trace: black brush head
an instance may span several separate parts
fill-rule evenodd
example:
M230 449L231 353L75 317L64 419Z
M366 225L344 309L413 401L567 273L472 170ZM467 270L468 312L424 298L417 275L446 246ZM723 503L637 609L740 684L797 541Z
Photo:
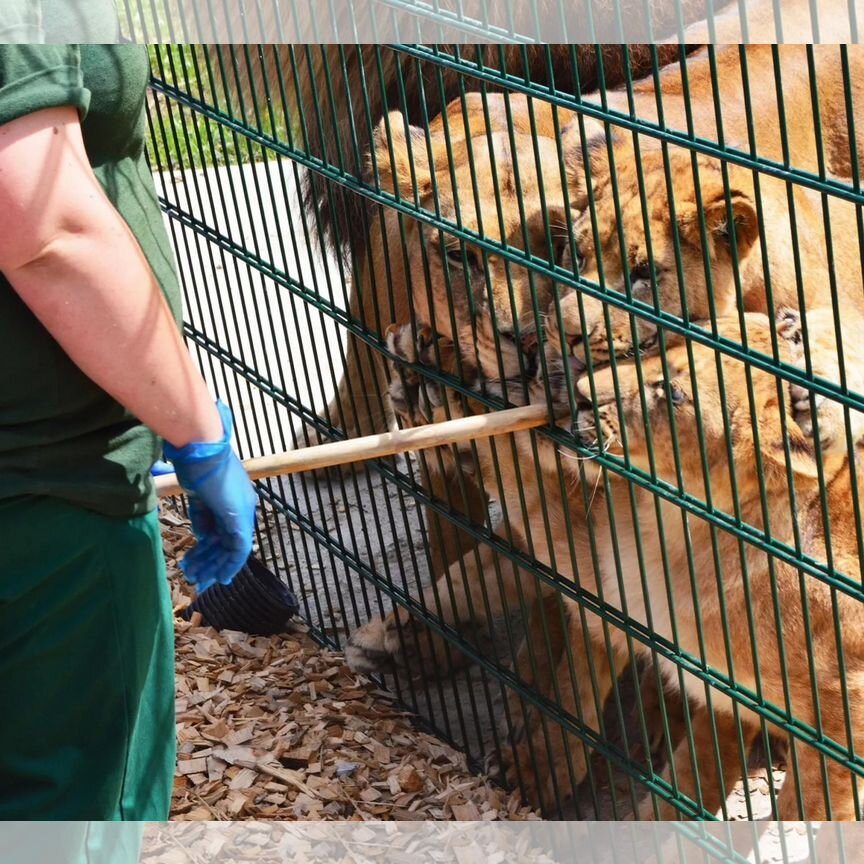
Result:
M254 556L250 557L230 585L215 584L200 594L181 614L185 620L189 620L194 612L200 612L204 623L218 630L229 629L256 635L268 636L284 632L286 624L298 612L299 604L296 597L279 578Z

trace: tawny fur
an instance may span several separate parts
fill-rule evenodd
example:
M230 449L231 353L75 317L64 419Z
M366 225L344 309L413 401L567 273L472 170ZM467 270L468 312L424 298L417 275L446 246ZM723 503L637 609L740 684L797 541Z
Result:
M569 579L576 579L577 571L582 585L593 592L597 586L597 575L580 560L572 559L567 541L567 531L583 532L590 510L596 520L603 512L615 514L616 525L614 538L610 526L594 525L607 570L614 565L614 544L627 537L627 514L631 503L626 493L616 501L614 489L611 500L604 500L603 489L592 495L582 494L574 479L561 483L562 467L566 468L566 459L557 456L538 467L534 467L529 432L516 437L523 448L518 457L508 444L491 442L478 448L482 476L486 490L500 500L509 500L510 521L505 533L524 548L529 548L525 538L531 537L531 553ZM515 345L496 339L490 315L481 316L477 335L466 325L459 326L459 303L454 310L457 320L455 339L448 337L438 346L434 360L430 354L424 362L442 363L453 372L465 372L465 363L457 369L456 357L466 360L478 384L494 384L514 403L525 397L524 372ZM551 803L553 788L570 788L574 777L578 780L585 770L584 759L574 740L566 741L560 732L554 732L558 746L552 750L555 754L548 765L542 755L547 752L541 728L529 728L522 735L516 760L522 767L521 773L530 797L540 804ZM602 644L596 652L574 652L579 659L576 670L571 669L572 661L561 652L561 669L544 675L559 689L558 698L591 728L598 730L602 701L591 691L579 693L580 681L589 680L587 664L592 661L598 668L602 694L607 691L627 656L608 656ZM783 95L788 110L792 105L799 121L790 130L791 161L798 167L814 170L815 150L811 117L807 113L810 102L809 81L796 73L804 56L803 49L788 47L779 50L784 79ZM493 573L494 557L485 549L479 560L472 555L453 566L460 571L453 570L430 595L442 598L444 604L438 611L449 625L469 619L468 609L482 610L484 571ZM700 181L706 184L702 201L709 228L709 250L720 313L731 308L728 304L729 286L733 284L731 272L731 250L722 230L723 218L712 220L712 213L725 217L725 197L721 211L711 210L717 197L706 194L717 185L716 168L701 160ZM752 191L743 180L738 195L733 196L733 216L738 217L736 236L746 278L744 300L745 308L764 309L764 288L752 261L758 260L756 223L753 219ZM765 94L774 92L772 59L770 49L752 48L746 53L752 90L763 95L758 114L757 139L767 158L774 158L778 146L776 107ZM817 223L812 220L819 215L812 205L801 202L799 206L799 242L809 260L807 307L824 306L830 287L826 277L824 250ZM483 286L490 305L501 303L501 309L496 308L496 318L502 318L512 328L521 316L524 328L531 329L535 310L531 301L530 279L511 266L510 283L505 286L500 279L493 279L491 286ZM408 621L408 616L397 613L382 622L372 622L352 637L354 660L395 658L401 653L402 643L398 631ZM724 130L728 140L733 140L747 118L740 99L741 87L737 48L718 52L721 87L729 88L722 93ZM848 164L849 145L843 131L848 128L843 103L829 96L821 103L824 139L831 142L828 150L832 169L842 175ZM716 135L712 93L704 88L710 80L705 73L707 61L697 56L687 63L697 135ZM669 238L668 209L663 202L669 198L656 149L646 142L647 159L643 159L645 182L651 184L652 220L651 238ZM795 306L794 279L790 282L783 231L781 226L767 238L769 266L773 279L775 301ZM416 301L427 319L449 322L454 311L450 304L450 294L435 287L441 285L440 272L444 270L439 249L439 260L431 253L426 257L432 272L432 290ZM685 233L695 225L692 213L695 197L689 158L685 167L680 156L672 152L674 196L682 204L677 214L686 224L682 227ZM856 284L854 258L857 253L856 233L838 230L835 240L834 256L851 276L847 283L848 291L841 286L845 305L855 300L855 284L861 287L860 274ZM816 48L815 52L820 92L842 87L838 48ZM533 578L511 567L505 568L501 601L506 605L516 602L521 591L523 600L533 598ZM604 157L601 152L595 165L594 180L597 185L598 213L603 235L614 233L614 216L610 216L611 200L605 197ZM616 167L619 172L619 194L632 204L635 199L633 189L636 179L631 153L626 151L626 144L616 146ZM434 163L440 185L446 190L451 183L451 170L455 170L461 200L473 201L468 170L462 162L454 167L435 158ZM694 303L698 307L700 274L704 286L704 268L700 241L691 234L689 245L685 244L685 270L693 277ZM675 98L681 91L676 70L672 67L664 73L661 81L667 118L672 113L674 123L674 106L684 104ZM777 184L768 183L763 189L763 205L772 210L773 225L782 226L785 195ZM444 646L434 638L424 639L413 661L439 666ZM568 174L570 199L578 204L581 189L584 195L584 176L579 170L578 157L570 160ZM624 208L626 235L637 240L642 234L642 213ZM573 645L585 645L592 637L581 633L576 609L567 609L565 615L574 628L568 637ZM416 240L422 230L415 225L416 234L409 233L409 262L414 261L412 273L424 272L416 266L422 255ZM497 210L493 191L480 171L480 206ZM813 352L815 368L830 368L836 361L836 346L831 350ZM640 88L640 112L649 113L657 99L647 86ZM542 224L543 214L528 194L528 208L522 207L525 221L537 220ZM615 268L615 244L611 244L607 280L613 287L622 267ZM545 510L554 527L552 545L548 546L543 514ZM665 503L666 519L680 522L680 515L674 505ZM842 205L835 205L837 224L842 227L849 218ZM549 128L535 111L532 130L537 133ZM647 563L648 569L656 573L662 565L658 551ZM421 163L421 171L411 174L412 182L429 185ZM541 758L539 764L542 781L534 777L531 768L539 751ZM498 231L497 220L483 217L483 224L492 226L487 237ZM660 243L654 253L665 261L670 251ZM557 318L551 309L546 320L554 335ZM466 224L472 227L471 218L477 219L471 204L465 212ZM396 172L382 182L398 182L400 161L397 155ZM629 328L622 328L624 343L616 347L626 351ZM515 160L521 162L520 138L517 133ZM574 336L567 328L574 318L565 314L565 335ZM522 244L523 232L514 228L516 245ZM574 154L582 153L581 140L571 146ZM493 256L488 267L494 275L498 265ZM455 401L449 408L457 413L465 408ZM663 299L671 305L676 296L670 291ZM556 202L554 181L549 184L552 191L552 207ZM549 775L558 771L565 774L551 781ZM511 303L510 285L515 282L516 289ZM485 135L480 138L479 150L487 144ZM555 364L554 349L550 349L549 362ZM503 361L496 355L499 344L503 350ZM498 476L504 477L501 489L495 483ZM499 475L494 469L493 457L497 458ZM562 344L557 338L550 339L550 345ZM854 368L854 359L847 360L847 368ZM512 223L521 225L522 216L517 216ZM827 425L831 425L830 411L826 414L824 406ZM455 586L455 592L446 591L448 583ZM527 498L524 514L519 503ZM696 101L695 93L702 93L703 101ZM411 351L404 347L401 354L411 356ZM433 123L431 134L435 146L435 127ZM530 727L534 721L528 716L525 724ZM603 340L598 340L598 349L603 350ZM529 667L520 660L523 672ZM433 248L437 238L429 237ZM525 146L533 145L533 140L526 140ZM529 166L535 164L532 156L528 161ZM711 231L711 226L718 232L716 238ZM543 161L544 174L549 161ZM453 349L454 342L460 347L458 352ZM557 193L560 200L564 194L563 190ZM573 216L578 221L580 215L578 211ZM589 662L588 653L596 656ZM549 288L540 284L541 292ZM562 756L571 753L569 761ZM422 139L425 151L426 135ZM676 311L673 304L668 311ZM551 123L551 114L545 122ZM505 238L508 233L505 220Z

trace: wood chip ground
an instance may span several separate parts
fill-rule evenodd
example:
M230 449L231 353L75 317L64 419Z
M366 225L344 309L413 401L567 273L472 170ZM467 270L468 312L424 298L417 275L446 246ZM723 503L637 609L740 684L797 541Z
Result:
M389 694L347 668L340 653L320 649L299 624L283 635L266 638L201 626L200 619L187 622L176 618L178 762L171 817L176 820L230 820L247 819L290 820L519 820L539 818L518 797L468 770L464 756L436 738L415 728L411 716L397 707ZM176 614L193 598L177 567L177 560L193 542L186 522L179 514L162 507L163 539Z
M178 762L171 818L182 820L276 819L281 820L521 820L541 818L521 803L519 795L469 771L463 754L414 726L412 715L398 709L389 693L348 669L341 653L321 649L299 623L282 636L266 638L201 626L199 615L189 622L176 618ZM185 518L164 506L161 515L163 539L175 614L187 607L194 595L177 568L177 560L194 541ZM748 791L740 780L727 799L728 819L767 818L772 808L764 760L753 754ZM606 819L621 818L611 801L628 802L630 795L629 781L622 771L607 772L598 753L595 758L600 785L600 809L595 811L586 787L580 790L584 812ZM772 778L775 791L784 777L778 770Z
M197 822L149 823L145 829L141 864L233 864L250 861L260 864L364 864L557 864L570 859L556 854L537 835L542 826L511 823L373 823L349 825L317 822L283 823L242 821L237 823L203 823Z

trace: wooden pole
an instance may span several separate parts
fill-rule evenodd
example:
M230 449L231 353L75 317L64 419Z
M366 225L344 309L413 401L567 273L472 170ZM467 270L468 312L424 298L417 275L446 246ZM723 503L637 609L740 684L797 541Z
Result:
M544 404L532 404L527 406L476 415L385 433L329 443L246 460L243 465L252 480L337 466L412 451L457 444L476 439L511 433L545 425L548 421L548 407ZM154 477L157 495L161 497L184 494L173 473Z

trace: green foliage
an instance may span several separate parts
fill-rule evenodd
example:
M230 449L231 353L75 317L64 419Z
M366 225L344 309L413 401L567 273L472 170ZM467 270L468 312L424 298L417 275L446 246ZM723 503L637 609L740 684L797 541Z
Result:
M238 82L245 71L244 66L225 63L213 46L152 45L148 48L153 79L157 85L149 94L149 137L148 150L154 171L195 169L206 166L230 165L253 161L264 161L273 155L267 148L233 132L198 109L167 98L159 89L159 83L181 90L186 97L223 115L240 116L262 136L284 141L288 135L288 123L282 106L269 103L256 105L243 103L243 89Z

